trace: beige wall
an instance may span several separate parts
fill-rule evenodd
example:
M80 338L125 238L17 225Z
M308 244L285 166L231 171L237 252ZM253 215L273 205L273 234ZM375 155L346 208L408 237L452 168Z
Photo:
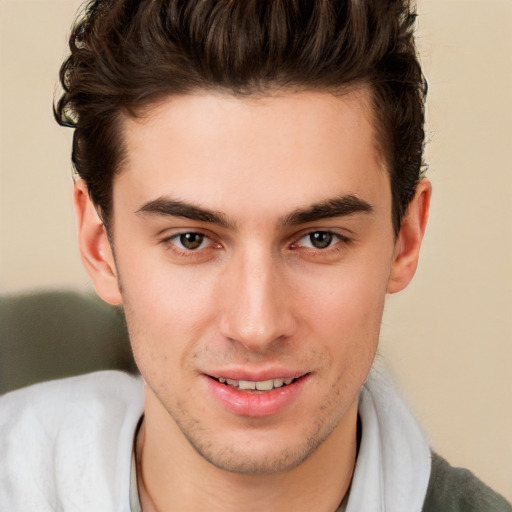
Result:
M430 177L434 186L432 214L418 275L411 288L389 299L383 329L381 351L394 370L395 376L437 450L454 463L472 468L481 477L512 500L512 73L512 1L420 0L419 44L430 87L428 121ZM71 0L0 0L0 292L8 292L37 287L87 287L88 280L82 269L76 248L70 196L69 131L58 127L52 120L51 103L58 66L65 52L65 36L78 3Z

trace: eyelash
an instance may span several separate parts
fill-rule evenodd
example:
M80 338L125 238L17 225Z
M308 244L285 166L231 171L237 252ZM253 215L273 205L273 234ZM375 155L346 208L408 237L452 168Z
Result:
M162 240L163 243L173 252L180 257L196 257L211 247L220 248L220 244L216 244L207 234L197 231L188 231L175 234ZM194 249L190 249L185 247L181 247L177 244L179 243L183 245L180 241L181 238L188 235L197 235L203 238L199 246ZM209 242L206 247L201 247L205 242Z
M340 251L354 241L350 238L333 231L325 230L315 230L309 231L301 235L297 240L288 246L293 249L302 249L309 254L324 255ZM180 257L192 258L197 257L205 251L209 249L216 249L221 248L221 244L214 242L210 236L199 231L188 231L175 234L162 240L162 243L168 246L170 250ZM325 248L311 247L300 245L300 241L309 237L309 239L316 234L327 235L333 238ZM201 242L198 247L193 249L182 247L177 243L183 245L181 238L189 235L196 235L202 237ZM205 247L200 247L206 242L208 242Z
M345 246L351 243L353 241L351 239L345 236L335 232L327 230L317 230L313 231L310 231L302 235L292 246L304 247L306 250L317 251L321 253L325 253L331 250L339 250L341 249L340 245ZM326 235L330 237L329 244L325 247L322 248L318 247L307 247L298 245L301 240L309 238L312 243L312 235L320 235L324 236Z

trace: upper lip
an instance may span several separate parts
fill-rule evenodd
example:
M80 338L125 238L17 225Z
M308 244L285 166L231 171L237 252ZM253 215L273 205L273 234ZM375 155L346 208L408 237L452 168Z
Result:
M245 369L226 369L224 370L217 370L209 372L205 372L205 374L216 379L223 378L239 381L241 380L245 381L258 382L277 379L296 378L302 377L308 373L307 371L284 369L271 369L259 371L252 371Z

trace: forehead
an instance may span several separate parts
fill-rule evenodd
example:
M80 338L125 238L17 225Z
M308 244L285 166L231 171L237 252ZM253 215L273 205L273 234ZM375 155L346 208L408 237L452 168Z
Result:
M129 194L134 206L161 196L169 196L193 202L223 211L243 207L248 211L252 208L263 216L273 202L273 213L284 214L295 207L342 194L367 195L374 203L376 196L389 196L389 180L377 147L368 94L364 89L338 96L319 92L300 92L277 94L272 96L240 98L224 94L207 92L170 98L155 105L140 118L124 118L123 135L126 157L114 184L114 206L118 195Z

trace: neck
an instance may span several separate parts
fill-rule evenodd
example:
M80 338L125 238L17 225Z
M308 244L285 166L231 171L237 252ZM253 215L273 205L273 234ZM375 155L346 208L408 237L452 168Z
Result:
M168 420L163 428L161 421L155 421L162 411L155 411L146 395L145 418L138 435L136 444L137 478L143 512L168 512L174 510L205 510L205 503L210 512L230 512L236 510L278 512L285 510L334 512L339 506L349 487L355 463L357 444L357 402L353 403L334 431L309 457L292 469L278 473L258 475L237 474L217 468L196 452L167 413Z

